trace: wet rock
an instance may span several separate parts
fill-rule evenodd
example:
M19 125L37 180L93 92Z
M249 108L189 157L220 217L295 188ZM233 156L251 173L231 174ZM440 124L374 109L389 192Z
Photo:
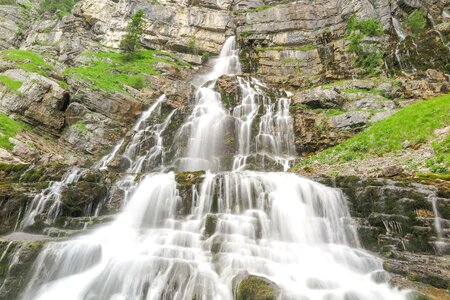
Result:
M4 254L0 263L0 276L3 280L0 292L0 299L18 299L20 295L26 287L28 275L36 258L37 257L46 241L44 238L39 240L0 240L0 253Z
M237 286L236 300L276 300L279 294L279 289L277 285L271 281L263 277L253 275L249 275L245 278L240 280ZM239 280L237 277L235 280Z

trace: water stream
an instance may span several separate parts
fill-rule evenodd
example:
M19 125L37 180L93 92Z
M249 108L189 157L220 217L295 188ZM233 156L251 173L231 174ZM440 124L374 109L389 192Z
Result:
M135 132L122 155L130 163L127 172L115 186L123 191L123 211L117 215L113 223L99 228L88 234L67 241L48 243L34 264L30 281L22 299L79 299L90 300L115 299L184 299L188 300L233 299L233 292L240 279L250 274L265 277L279 287L278 298L283 299L362 300L405 299L405 294L390 288L380 259L360 248L355 222L350 217L344 196L340 191L290 173L254 171L268 169L273 166L286 170L294 155L292 120L289 113L289 98L282 95L268 96L265 84L254 78L238 76L240 69L235 38L229 37L211 72L200 77L192 111L174 135L177 150L174 157L167 158L163 136L175 112L171 112L159 122L148 122L153 114L160 114L159 108L165 97L160 97L150 109L144 113L134 128ZM225 106L215 87L220 75L232 75L237 81L239 93L237 104L230 109ZM205 171L193 185L181 183L177 171ZM225 143L230 134L235 141L231 147ZM138 181L137 174L145 173Z

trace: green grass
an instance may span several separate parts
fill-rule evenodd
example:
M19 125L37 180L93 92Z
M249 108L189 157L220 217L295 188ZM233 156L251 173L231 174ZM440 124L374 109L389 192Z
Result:
M75 4L75 0L41 0L41 1L38 8L38 13L42 15L46 13L55 16L60 19L64 16L69 15Z
M409 141L410 145L416 145L428 142L434 138L433 132L438 129L449 125L450 117L450 94L438 97L414 103L402 109L397 113L386 119L373 124L371 128L336 146L321 152L306 159L294 168L299 168L303 166L312 166L316 162L332 165L348 161L357 160L367 157L374 156L381 156L387 153L393 153L398 152L403 149L402 142ZM450 141L448 137L445 140L438 143L433 143L436 156L428 161L427 163L432 171L438 173L446 173L450 164L449 158L450 152Z
M19 89L22 85L22 83L23 82L14 80L9 77L5 75L0 75L0 85L6 86L6 88L10 91L14 93L19 94L18 88Z
M165 52L153 50L138 51L133 60L125 60L124 54L111 52L92 53L92 51L84 54L93 58L93 60L85 66L70 68L65 71L64 74L77 77L90 82L96 88L108 92L125 92L124 86L129 86L139 90L148 85L144 74L155 75L160 75L154 68L153 65L158 62L164 62L181 67L186 67L190 65Z
M16 0L0 0L0 5L13 5L13 6L17 5Z
M75 125L75 126L78 130L78 131L82 132L86 132L87 129L86 126L85 122L83 120L79 120Z
M0 52L0 57L8 61L15 62L16 64L16 68L22 69L29 72L33 72L39 74L43 76L49 77L50 73L55 70L52 66L46 63L42 57L37 54L30 51L24 50L18 50L14 49L12 50L5 50Z
M1 113L0 114L0 148L9 149L13 149L11 148L15 145L9 141L9 137L13 137L25 128L26 128L26 124L21 122L16 121Z

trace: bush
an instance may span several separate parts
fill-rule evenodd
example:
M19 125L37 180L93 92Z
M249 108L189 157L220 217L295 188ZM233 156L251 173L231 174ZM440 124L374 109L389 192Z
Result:
M419 10L414 10L408 17L405 22L410 31L414 34L418 34L419 33L426 27L426 23L425 14L423 11Z
M120 48L127 54L126 58L130 60L134 58L134 55L138 48L140 44L140 39L143 32L143 17L144 13L142 10L138 10L133 16L132 19L127 28L127 32L120 44Z
M348 51L355 54L355 64L363 70L365 74L377 74L380 72L378 67L380 66L382 62L383 52L377 47L364 41L364 37L375 36L379 36L383 33L383 29L381 25L378 21L373 19L360 20L355 16L353 16L348 20L345 38L349 42L348 47Z
M57 18L61 18L64 16L69 15L75 4L75 0L42 0L39 5L38 12L41 14L55 14Z

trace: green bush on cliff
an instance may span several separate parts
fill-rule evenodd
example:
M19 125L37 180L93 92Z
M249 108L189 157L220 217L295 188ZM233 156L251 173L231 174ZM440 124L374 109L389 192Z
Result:
M426 22L425 13L421 10L414 10L408 17L405 22L410 31L414 34L417 34L421 32L426 26Z
M15 145L13 143L9 141L9 138L15 136L26 127L26 124L16 121L1 113L0 114L0 148L9 149L13 149L11 148Z
M123 39L121 40L120 47L126 54L125 57L128 61L134 59L135 54L138 49L140 45L140 41L143 31L143 19L144 13L142 10L138 10L133 16L130 23L129 23L127 28L127 32Z
M362 69L364 74L379 74L379 67L382 61L383 53L376 45L363 41L367 37L375 37L380 36L383 32L383 28L379 22L373 19L361 20L354 16L352 16L348 21L345 36L345 38L348 42L348 51L355 54L355 64Z
M406 107L390 117L381 121L374 123L369 129L334 147L321 152L306 159L295 167L313 166L315 162L331 165L372 156L382 156L387 153L393 153L401 151L405 147L405 143L413 147L431 141L436 138L434 134L436 129L449 126L450 120L449 114L450 108L450 94L438 97L427 100L417 102ZM436 141L432 143L435 152L435 156L427 160L426 164L432 172L439 173L447 173L450 166L450 141L448 137L442 141Z

